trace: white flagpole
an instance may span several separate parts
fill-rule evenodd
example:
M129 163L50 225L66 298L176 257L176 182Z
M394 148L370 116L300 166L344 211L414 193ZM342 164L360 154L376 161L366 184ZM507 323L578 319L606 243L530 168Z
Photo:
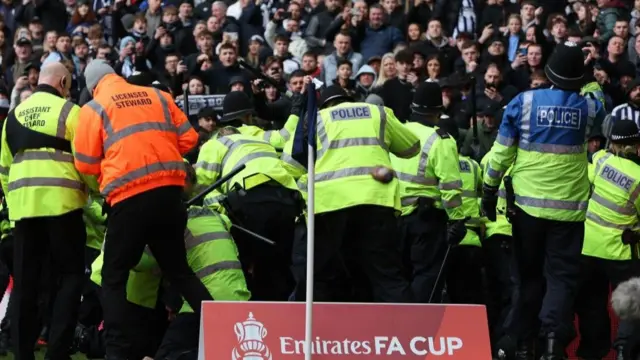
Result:
M308 195L307 202L307 254L306 277L305 331L305 360L312 360L312 336L314 283L314 244L315 240L314 236L315 226L315 158L314 160L315 153L313 143L309 141L308 148L308 160L307 167L308 171L307 188ZM315 114L307 114L307 119L315 118ZM315 135L313 140L315 143Z

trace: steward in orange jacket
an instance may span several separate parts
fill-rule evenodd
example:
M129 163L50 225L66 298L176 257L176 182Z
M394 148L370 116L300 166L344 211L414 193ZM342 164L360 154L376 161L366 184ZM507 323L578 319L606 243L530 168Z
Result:
M186 227L187 215L182 196L186 173L182 157L196 145L198 136L169 94L154 88L131 85L122 78L103 60L94 60L84 69L87 88L93 95L93 100L82 107L74 141L76 167L81 173L99 175L100 191L111 208L108 217L102 274L103 307L105 328L108 334L106 341L106 357L114 360L152 356L156 350L141 350L138 345L144 343L145 332L136 329L136 315L126 300L126 289L129 272L139 261L147 244L157 260L164 277L177 286L183 296L193 309L199 309L202 300L212 300L209 293L187 264L183 233Z

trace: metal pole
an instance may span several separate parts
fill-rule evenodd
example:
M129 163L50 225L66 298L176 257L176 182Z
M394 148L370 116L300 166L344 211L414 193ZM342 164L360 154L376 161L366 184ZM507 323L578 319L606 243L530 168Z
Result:
M308 193L307 206L307 254L306 277L305 331L305 360L312 360L312 354L313 305L314 287L314 249L315 237L314 238L315 225L315 152L313 144L316 141L314 133L313 136L309 136L308 147L308 162L307 166L308 172L307 189ZM311 83L307 90L310 101L315 101L315 87ZM315 114L307 114L308 121L316 121ZM312 128L308 124L307 128Z

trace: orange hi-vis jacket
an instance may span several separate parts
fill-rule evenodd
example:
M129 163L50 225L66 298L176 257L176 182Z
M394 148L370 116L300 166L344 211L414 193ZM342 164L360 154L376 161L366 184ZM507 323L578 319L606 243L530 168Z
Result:
M81 108L79 123L73 143L76 152L75 165L80 173L99 176L100 190L110 206L147 190L165 186L184 186L186 173L182 155L187 153L197 144L198 136L181 110L175 104L170 95L154 88L131 85L118 75L112 74L106 76L99 82L94 91L94 99Z

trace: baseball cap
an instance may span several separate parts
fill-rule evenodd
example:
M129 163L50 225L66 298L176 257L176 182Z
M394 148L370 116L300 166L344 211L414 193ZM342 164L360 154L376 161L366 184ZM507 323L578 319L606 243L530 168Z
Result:
M16 41L16 45L21 46L28 45L32 45L32 44L31 40L25 37L21 37Z

